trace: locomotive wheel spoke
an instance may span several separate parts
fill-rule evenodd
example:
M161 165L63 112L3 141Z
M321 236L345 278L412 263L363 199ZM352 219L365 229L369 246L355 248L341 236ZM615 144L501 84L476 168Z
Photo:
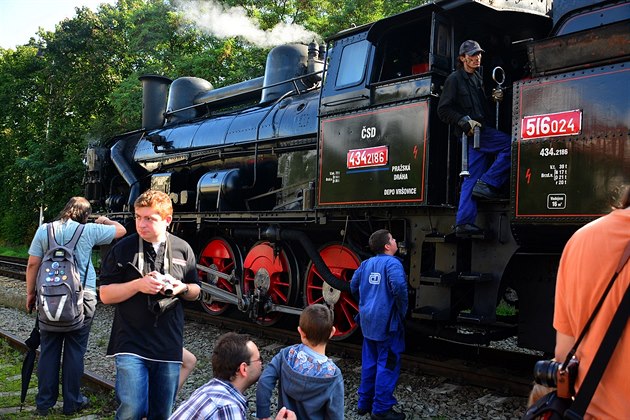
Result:
M275 304L292 306L294 303L297 286L292 283L299 280L294 278L297 273L297 262L291 253L286 249L275 250L273 245L268 242L260 242L252 247L245 258L244 265L243 295L252 296L259 292L262 299L269 299ZM276 324L284 315L279 312L259 313L256 322L264 326L270 326Z
M335 319L334 323L336 330L333 340L343 340L351 336L359 326L354 319L358 312L358 305L349 292L341 292L326 283L311 261L307 270L305 286L305 303L309 305L318 303L332 305L334 309ZM358 256L350 249L339 244L330 244L320 250L320 255L334 276L346 282L350 282L352 275L360 263Z
M199 262L200 264L214 269L226 274L236 273L238 275L242 266L242 258L237 246L227 239L219 237L216 237L209 240L209 241L200 253ZM199 270L199 275L202 280L218 287L231 293L236 294L235 286L227 280L222 278L217 278L213 279L211 274ZM209 315L221 315L230 308L230 304L218 301L214 301L210 303L201 302L202 307Z

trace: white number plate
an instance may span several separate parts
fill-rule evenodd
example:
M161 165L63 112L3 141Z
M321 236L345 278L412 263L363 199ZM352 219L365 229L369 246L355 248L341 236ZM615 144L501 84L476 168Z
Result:
M378 146L369 148L349 150L347 154L347 169L353 169L380 166L384 166L388 164L388 146Z
M521 130L521 135L522 139L532 139L544 137L548 137L574 135L580 134L582 129L582 110L572 110L563 112L548 114L531 116L527 116L522 119Z

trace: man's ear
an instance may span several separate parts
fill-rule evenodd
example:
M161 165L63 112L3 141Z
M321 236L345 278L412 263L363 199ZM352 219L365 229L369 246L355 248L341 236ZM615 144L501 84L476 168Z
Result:
M236 372L236 374L241 376L242 377L246 377L247 375L247 363L243 362L242 362Z
M332 338L336 331L336 327L332 326L331 332L329 338Z

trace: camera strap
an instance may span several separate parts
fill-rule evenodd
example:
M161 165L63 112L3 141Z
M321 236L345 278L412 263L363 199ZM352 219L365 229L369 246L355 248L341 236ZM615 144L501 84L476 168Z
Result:
M147 301L149 310L155 315L154 327L157 327L158 319L161 314L175 306L179 298L175 296L162 298L156 301L151 295L147 295ZM170 244L170 237L168 232L166 232L166 240L164 244L165 249L163 255L162 274L170 274L170 268L172 265L172 256ZM144 251L144 241L138 234L138 251L136 257L137 269L142 275L146 274L145 270Z
M626 291L610 323L607 331L570 409L565 412L565 418L574 419L582 419L591 400L612 354L627 323L630 312L630 285ZM584 337L594 318L601 308L605 299L622 269L630 257L630 242L626 247L617 268L594 310L576 342L567 356L562 368L564 370L575 353L578 346Z
M165 249L164 250L163 264L162 268L163 274L169 274L170 268L172 261L171 250L169 244L170 241L169 234L167 231L166 236L166 240L164 244ZM138 247L138 251L136 259L137 261L137 268L141 273L146 274L144 270L144 242L142 238L138 235L139 242Z

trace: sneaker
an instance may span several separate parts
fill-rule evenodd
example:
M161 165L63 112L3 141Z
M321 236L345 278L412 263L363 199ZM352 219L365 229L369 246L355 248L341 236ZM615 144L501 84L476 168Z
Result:
M89 405L89 401L87 397L86 396L82 396L82 400L80 404L73 410L68 412L64 411L63 414L66 415L72 415L78 413L83 410L87 408Z
M477 180L472 192L472 197L479 198L491 200L497 199L506 198L500 191L499 189L495 187L488 184L480 179Z
M36 416L41 417L47 417L49 414L49 409L46 409L36 408L34 413L35 413Z
M381 414L373 413L371 415L371 420L403 420L407 417L404 413L396 412L393 408Z
M456 225L454 230L457 237L461 237L484 236L484 230L479 227L475 225L470 223Z

